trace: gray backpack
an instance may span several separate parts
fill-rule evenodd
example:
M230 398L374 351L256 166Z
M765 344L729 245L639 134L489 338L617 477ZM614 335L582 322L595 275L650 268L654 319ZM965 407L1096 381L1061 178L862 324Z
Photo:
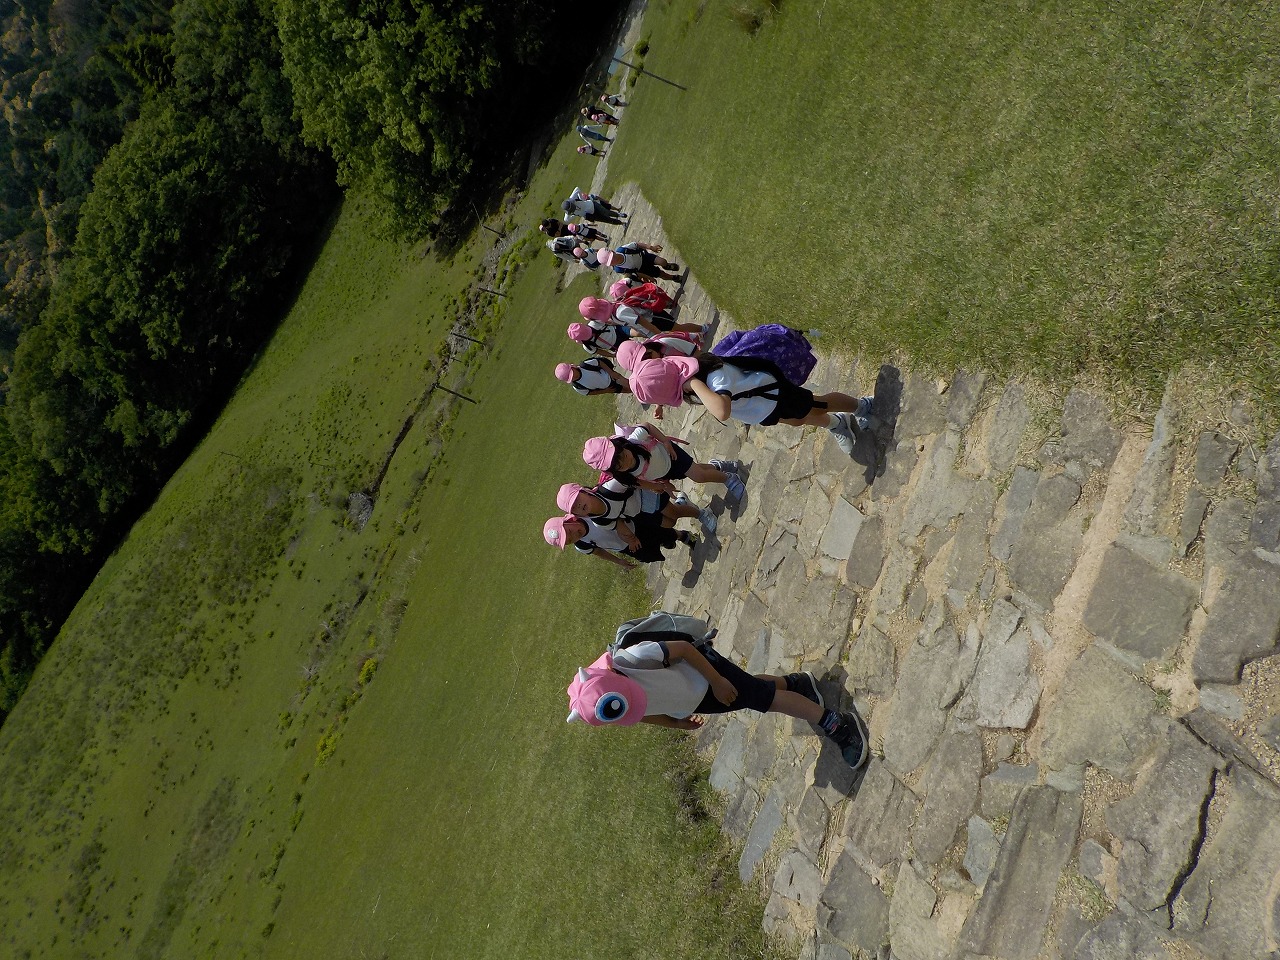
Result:
M700 650L706 650L718 631L705 621L694 617L662 611L655 611L645 616L626 621L618 627L614 641L608 649L611 655L645 640L659 640L686 639Z

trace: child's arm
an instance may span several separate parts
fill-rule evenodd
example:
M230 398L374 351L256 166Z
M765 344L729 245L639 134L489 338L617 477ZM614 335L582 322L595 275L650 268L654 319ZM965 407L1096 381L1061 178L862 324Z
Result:
M737 697L738 692L730 681L715 670L703 654L689 641L666 641L669 663L687 662L707 680L716 699L727 706L732 704Z
M596 548L591 553L591 555L606 561L622 567L624 571L630 571L637 565L633 562L618 556L606 550Z
M642 718L642 722L671 729L690 730L699 729L702 725L702 720L697 717L679 719L664 715L650 715Z
M708 386L705 381L695 377L688 381L688 385L710 413L719 421L724 422L729 419L730 415L732 402L730 397L717 393Z

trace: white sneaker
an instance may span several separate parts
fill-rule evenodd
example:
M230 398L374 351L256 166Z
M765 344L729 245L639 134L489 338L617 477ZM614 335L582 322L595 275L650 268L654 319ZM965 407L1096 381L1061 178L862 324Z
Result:
M847 455L852 457L856 440L850 414L846 413L838 413L834 415L837 420L837 424L828 428L835 438L841 450Z
M714 514L713 515L708 508L699 508L698 519L705 533L709 535L715 532L717 525L717 520Z

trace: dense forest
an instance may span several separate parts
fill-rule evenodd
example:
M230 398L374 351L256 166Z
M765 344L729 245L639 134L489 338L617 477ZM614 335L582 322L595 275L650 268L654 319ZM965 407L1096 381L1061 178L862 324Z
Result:
M11 0L0 24L4 121L0 135L0 252L5 268L0 303L0 717L12 708L41 656L103 558L195 442L276 323L343 185L377 201L388 230L412 240L428 233L452 199L490 184L497 162L577 90L586 62L608 26L588 3L521 0L98 0Z

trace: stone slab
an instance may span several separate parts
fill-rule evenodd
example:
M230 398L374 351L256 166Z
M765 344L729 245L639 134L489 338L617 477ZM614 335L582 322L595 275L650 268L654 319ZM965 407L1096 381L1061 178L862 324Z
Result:
M941 432L947 425L946 402L931 378L915 373L908 373L904 381L895 433L898 437L911 438L924 436Z
M889 906L889 941L893 956L898 960L949 960L950 946L933 914L938 898L932 886L912 862L904 862L898 872Z
M1067 464L1075 462L1085 466L1090 471L1109 471L1120 448L1121 436L1111 424L1108 406L1099 398L1076 387L1069 393L1064 404L1059 437L1042 448L1041 457L1045 462Z
M1080 522L1069 517L1069 512L1079 499L1081 491L1080 485L1063 474L1050 477L1041 477L1009 559L1010 578L1020 591L1043 609L1050 609L1054 599L1066 584L1075 565L1082 541L1082 528Z
M1040 472L1019 466L1014 472L1000 505L1000 521L992 536L990 549L993 556L1004 561L1008 560L1020 533L1022 523L1029 508L1040 479Z
M1250 525L1250 540L1265 550L1274 552L1280 549L1280 433L1269 444L1259 461L1255 475L1256 479L1257 499Z
M813 859L800 851L794 849L783 857L775 874L773 892L784 899L795 901L809 910L815 910L824 885L823 878Z
M910 834L912 846L918 859L925 864L939 864L955 840L957 832L973 811L977 798L983 761L982 741L975 730L954 730L945 734L934 753L919 788L924 797L918 816Z
M844 829L850 845L857 853L860 860L877 869L904 859L911 825L915 819L920 801L913 791L895 777L884 763L873 756L868 764L860 787L848 809Z
M1012 467L1024 434L1031 418L1031 411L1026 401L1024 389L1014 381L1007 385L995 410L987 438L986 455L993 473L1000 474Z
M739 877L744 884L749 883L782 824L783 818L783 807L775 791L771 790L766 796L764 801L754 819L739 860Z
M1104 554L1098 577L1090 594L1083 618L1085 626L1098 637L1121 649L1146 659L1165 659L1173 654L1187 630L1193 609L1199 597L1199 586L1178 573L1155 567L1145 559L1124 546L1112 544Z
M845 567L845 578L848 583L868 589L874 586L879 578L884 561L884 545L883 522L881 516L869 516L861 522Z
M719 744L709 775L710 786L721 792L729 792L735 790L743 778L745 767L745 757L748 728L745 722L735 717L731 717L726 722L724 734Z
M889 696L893 691L896 655L896 650L891 640L871 623L865 623L850 651L847 667L851 693L868 693L881 697Z
M837 497L819 547L824 555L837 560L846 560L850 557L864 519L863 514L844 497Z
M980 901L964 925L959 946L970 953L1007 960L1034 960L1040 952L1052 910L1058 881L1072 854L1080 825L1082 803L1079 795L1063 793L1044 786L1027 788L1016 804L995 865Z
M1092 763L1119 777L1131 777L1158 737L1153 692L1123 669L1116 661L1095 646L1087 649L1071 666L1054 702L1045 713L1041 760L1052 769L1062 769L1073 764Z
M1123 517L1124 524L1137 533L1151 535L1159 532L1163 512L1168 509L1176 452L1175 433L1170 423L1170 414L1167 403L1162 405L1155 418L1152 438L1134 480L1134 487Z
M848 947L855 948L875 955L888 933L888 899L884 893L858 865L847 850L837 860L820 898L816 913L819 935L822 939L833 939Z
M1225 477L1228 468L1238 449L1238 443L1215 431L1206 431L1199 434L1194 456L1194 479L1202 488L1211 489Z
M1154 929L1136 916L1130 916L1120 911L1114 911L1094 928L1082 934L1071 956L1072 960L1169 960L1170 956L1158 939Z
M972 488L972 495L966 506L954 539L945 574L948 588L957 591L964 596L972 595L981 579L988 560L987 540L993 517L996 497L994 484L984 479L977 482Z
M1198 682L1234 683L1239 679L1242 666L1247 662L1276 653L1280 648L1280 567L1250 554L1241 554L1224 565L1224 581L1209 607L1209 617L1192 657L1192 672Z
M958 641L952 630L949 637L927 646L918 640L911 647L902 665L894 696L889 705L889 718L884 739L884 758L889 767L903 776L911 773L930 755L945 726L947 715L943 704L947 699L959 650Z
M1000 840L989 822L978 816L971 816L967 823L967 838L966 849L963 861L963 867L973 884L980 890L985 886L995 866L1000 847Z

